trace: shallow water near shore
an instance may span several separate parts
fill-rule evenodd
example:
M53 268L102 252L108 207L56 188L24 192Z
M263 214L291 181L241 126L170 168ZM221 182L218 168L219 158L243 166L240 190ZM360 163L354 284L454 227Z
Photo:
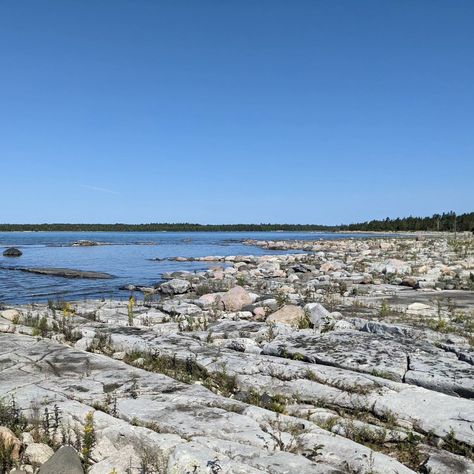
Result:
M303 232L154 232L147 233L135 232L0 232L0 303L20 303L53 299L116 298L128 298L129 292L118 289L123 285L132 284L151 286L160 281L163 272L206 269L214 265L201 262L152 261L156 258L168 258L177 256L190 257L199 257L211 255L254 255L288 253L269 250L245 245L241 242L246 239L276 240L291 239L305 240L353 238L366 238L369 234L351 234ZM59 277L38 275L8 270L1 267L58 267L110 273L116 277L110 280L70 279ZM4 249L10 246L19 247L24 254L18 258L5 257L1 255ZM105 245L86 247L76 247L71 244L80 240L91 240Z

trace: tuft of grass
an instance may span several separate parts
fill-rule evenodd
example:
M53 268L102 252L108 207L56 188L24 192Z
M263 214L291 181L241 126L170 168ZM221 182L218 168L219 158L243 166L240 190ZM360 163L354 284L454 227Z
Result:
M289 298L287 294L279 291L275 297L277 304L278 308L282 308L284 306L289 303Z
M458 455L464 456L474 461L474 449L470 446L456 439L456 434L453 428L447 434L443 439L443 443L442 447L448 451Z
M314 327L310 319L308 312L305 311L304 315L299 319L297 327L301 330L304 329L309 329Z
M272 322L268 323L267 324L268 328L267 333L267 337L266 335L267 341L269 341L270 342L275 339L276 335L276 331L275 330L276 324Z
M236 279L237 285L244 287L246 284L247 283L246 280L245 276L243 274L239 274Z
M32 335L35 336L47 337L49 333L50 330L46 316L40 317L42 318L37 317L33 325L33 330Z
M267 449L283 451L293 453L298 453L303 449L302 442L304 436L308 431L304 423L296 423L292 421L285 421L278 412L276 418L268 418L263 425L261 425L262 430L268 434L272 440L273 446L271 447L267 444ZM307 455L311 460L321 454L320 452L324 446L322 445L314 445Z
M452 250L458 258L466 258L474 253L474 239L468 238L470 239L453 239L448 242Z
M387 410L383 412L379 418L384 422L387 427L387 428L392 429L396 426L397 420L395 415L392 411L388 410Z
M211 373L197 363L195 358L189 356L185 359L178 359L175 354L171 355L147 352L134 351L126 354L124 361L132 366L136 360L140 359L139 367L152 372L162 373L182 382L189 384L200 382L209 389L228 397L234 394L237 390L237 383L236 376L228 374L224 365L221 370Z
M91 342L87 348L87 352L95 352L102 353L107 355L111 355L114 351L112 344L111 335L100 330L95 333Z
M389 316L391 309L389 304L386 299L383 299L381 305L379 313L379 316L382 318Z

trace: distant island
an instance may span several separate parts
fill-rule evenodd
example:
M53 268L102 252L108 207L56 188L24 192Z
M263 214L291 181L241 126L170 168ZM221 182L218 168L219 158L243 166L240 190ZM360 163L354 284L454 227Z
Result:
M223 231L232 232L255 231L265 232L272 231L324 231L328 232L345 231L395 232L400 231L434 231L453 232L474 231L474 212L457 215L453 211L441 214L435 214L430 217L423 217L387 218L383 220L374 220L358 223L336 225L302 224L199 224L191 223L163 223L129 224L122 223L108 224L77 224L65 223L21 224L0 224L0 231L78 231L91 232L96 231L119 232L210 232Z

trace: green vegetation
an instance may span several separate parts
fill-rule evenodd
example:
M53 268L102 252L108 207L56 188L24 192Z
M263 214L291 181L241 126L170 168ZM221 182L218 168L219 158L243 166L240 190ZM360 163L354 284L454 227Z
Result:
M266 442L265 446L267 450L276 451L281 451L293 453L303 452L302 454L309 459L313 460L322 454L321 451L325 446L321 444L313 445L309 450L303 440L305 436L309 431L305 423L296 423L292 420L284 419L278 412L276 417L264 419L264 423L260 425L261 429L270 436L272 444Z
M198 364L194 358L188 357L184 360L176 358L176 354L171 355L147 352L134 351L126 354L124 361L129 364L136 365L149 371L165 374L184 383L191 384L195 382L200 382L207 388L226 397L232 396L237 390L237 385L236 376L228 374L224 364L220 370L213 373L208 372L205 368Z
M314 325L312 323L309 316L308 312L305 311L304 315L299 319L298 324L298 329L308 329L313 328Z
M14 453L14 445L6 443L0 438L0 472L5 473L9 472L16 465L15 461L13 453Z
M252 405L267 409L277 413L285 413L288 402L286 398L279 394L271 395L267 393L259 393L256 389L252 388L248 391L248 396L246 402Z
M381 231L474 231L474 212L457 215L453 212L435 214L430 217L412 217L378 220L346 225L290 224L221 224L165 223L129 224L122 223L108 224L68 224L64 223L40 224L0 224L0 231L79 231L90 232L94 231L121 232L144 232L165 231L169 232L226 231L232 232L253 231Z
M435 214L430 217L411 217L380 220L374 220L367 222L352 224L345 226L339 226L338 230L348 230L353 231L357 230L366 231L446 231L450 232L455 231L461 232L466 231L474 231L474 212L457 215L453 212Z
M454 240L450 240L449 243L452 249L459 258L466 258L474 254L474 239L458 239Z
M37 315L33 315L29 310L25 316L18 316L13 320L14 324L22 323L22 325L33 327L32 336L47 338L56 333L62 334L67 342L73 343L79 340L82 336L82 332L74 327L73 319L76 315L75 311L70 303L62 303L61 306L55 306L50 302L48 302L48 307L51 311L51 316L49 317L47 312L44 316ZM61 307L61 315L58 317L58 311Z
M94 423L93 412L91 411L86 415L84 429L84 433L83 437L82 446L83 464L86 472L88 472L90 467L92 463L91 457L92 451L96 443L96 439Z
M78 452L82 452L82 445L89 446L89 452L95 441L94 431L91 436L89 425L88 431L82 435L76 427L71 429L69 424L63 424L61 411L58 405L51 407L45 406L43 411L41 404L37 400L31 403L29 410L30 414L28 419L23 415L24 409L18 406L13 395L10 400L0 399L0 426L10 429L17 438L21 438L22 434L29 433L34 443L46 444L55 451L64 444L73 446ZM0 473L8 473L13 467L17 467L24 462L24 452L11 441L0 436Z
M391 308L390 310L390 306L386 299L383 299L381 303L380 311L379 312L379 316L382 318L386 317L390 314Z
M455 431L451 428L450 432L444 437L442 447L448 451L461 456L464 456L474 461L474 449L470 446L457 440Z
M40 317L42 318L37 317L36 320L35 324L33 326L33 330L32 335L35 336L47 337L49 333L49 329L48 322L46 316Z
M405 438L397 440L396 432L391 431L396 428L393 414L389 412L382 419L383 424L374 424L375 420L371 419L361 420L352 417L351 414L342 412L340 415L335 415L331 417L318 417L314 421L318 426L328 431L342 435L347 438L372 449L392 456L405 465L416 472L424 472L423 466L427 459L427 455L423 453L420 447L420 443L424 440L423 436L410 431ZM400 435L404 430L399 431ZM426 437L425 441L429 441Z
M289 304L289 298L287 294L282 292L278 292L275 296L276 301L279 309L288 304Z
M87 351L90 352L102 353L109 356L113 354L114 350L112 344L111 335L100 330L97 330L90 344L87 348Z
M8 428L17 436L21 435L21 434L25 429L27 425L27 419L22 415L22 411L17 405L14 397L12 397L10 401L5 402L4 400L0 400L0 425Z
M135 305L135 299L133 295L131 296L130 296L127 308L128 320L128 324L129 326L133 326L133 323L134 313L133 313Z

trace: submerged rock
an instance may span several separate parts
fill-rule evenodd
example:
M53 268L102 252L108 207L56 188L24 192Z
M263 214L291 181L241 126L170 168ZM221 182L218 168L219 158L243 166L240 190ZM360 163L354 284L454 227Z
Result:
M3 256L10 257L19 257L22 255L22 251L17 248L11 247L10 247L3 252Z
M80 240L75 242L71 245L74 247L83 247L98 246L99 244L98 242L87 240Z
M102 272L88 271L64 268L15 268L15 270L49 276L56 276L65 278L69 278L100 279L111 279L115 277L110 274Z

